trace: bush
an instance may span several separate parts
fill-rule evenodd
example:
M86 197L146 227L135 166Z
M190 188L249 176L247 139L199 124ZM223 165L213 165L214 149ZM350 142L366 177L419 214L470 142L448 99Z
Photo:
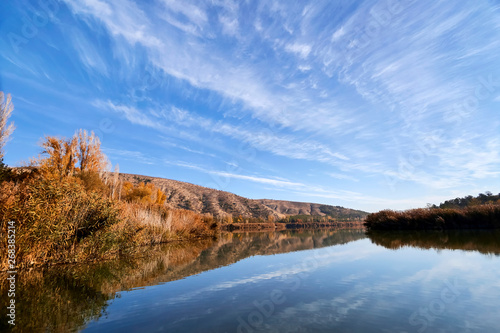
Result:
M85 171L77 174L76 177L80 180L86 191L91 192L96 192L105 196L109 195L110 191L109 187L103 182L101 178L97 172L89 171Z

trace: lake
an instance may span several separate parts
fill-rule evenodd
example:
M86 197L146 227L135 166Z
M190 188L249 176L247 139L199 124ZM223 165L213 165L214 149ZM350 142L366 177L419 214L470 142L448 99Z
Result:
M190 244L174 244L145 249L141 258L113 261L92 265L68 266L19 274L21 292L18 301L17 330L35 331L42 328L51 331L116 332L435 332L500 332L500 231L390 232L366 234L363 230L342 230L305 230L262 233L224 234L217 240L205 240Z

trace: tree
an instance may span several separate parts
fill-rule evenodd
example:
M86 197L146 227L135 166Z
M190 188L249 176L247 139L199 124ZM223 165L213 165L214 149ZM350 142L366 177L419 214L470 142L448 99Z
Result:
M44 142L42 142L41 147L45 149L41 153L47 156L38 163L42 170L56 175L62 177L72 176L75 170L77 141L76 137L69 139L59 138L50 136L46 136Z
M72 138L68 139L49 136L45 137L45 141L41 145L44 149L42 153L46 157L42 157L34 163L39 165L42 170L56 175L60 177L72 176L76 173L81 174L96 173L100 173L107 170L109 163L107 158L102 152L100 148L100 140L93 132L89 135L86 130L81 130L76 132Z
M7 95L5 99L4 93L0 90L0 161L2 161L4 156L4 151L3 149L10 136L15 128L13 122L7 125L9 117L10 117L14 107L12 103L10 94Z

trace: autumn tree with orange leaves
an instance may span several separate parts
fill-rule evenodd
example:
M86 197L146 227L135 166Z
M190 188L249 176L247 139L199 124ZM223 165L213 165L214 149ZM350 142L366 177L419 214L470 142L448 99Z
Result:
M100 148L100 140L92 131L89 135L86 130L79 130L74 136L69 139L50 136L46 136L41 145L43 149L42 156L33 161L35 165L39 166L41 171L50 173L59 177L64 177L87 173L100 173L107 170L109 163L106 157L102 152Z
M143 182L141 182L135 186L129 182L124 182L122 190L122 198L129 202L135 202L145 204L154 204L158 205L163 206L166 200L166 196L164 192L160 189L156 187L151 183L146 184Z

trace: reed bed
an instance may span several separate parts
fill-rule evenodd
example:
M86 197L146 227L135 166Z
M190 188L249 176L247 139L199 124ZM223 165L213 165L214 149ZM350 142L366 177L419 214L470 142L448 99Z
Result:
M416 230L420 229L429 230L460 229L489 229L500 228L500 204L482 204L484 205L471 206L463 208L428 208L414 209L403 211L383 210L379 212L367 215L364 225L369 230Z
M111 258L136 251L141 246L181 240L195 239L216 236L219 227L211 215L202 215L186 210L170 209L166 205L153 202L141 202L112 199L104 193L90 189L77 177L57 177L35 173L29 175L21 174L8 181L0 182L0 225L5 235L9 221L14 221L16 233L16 263L18 268L48 264L92 261ZM1 237L0 242L0 257L7 258L7 237ZM6 259L1 261L0 270L8 270L8 264Z

